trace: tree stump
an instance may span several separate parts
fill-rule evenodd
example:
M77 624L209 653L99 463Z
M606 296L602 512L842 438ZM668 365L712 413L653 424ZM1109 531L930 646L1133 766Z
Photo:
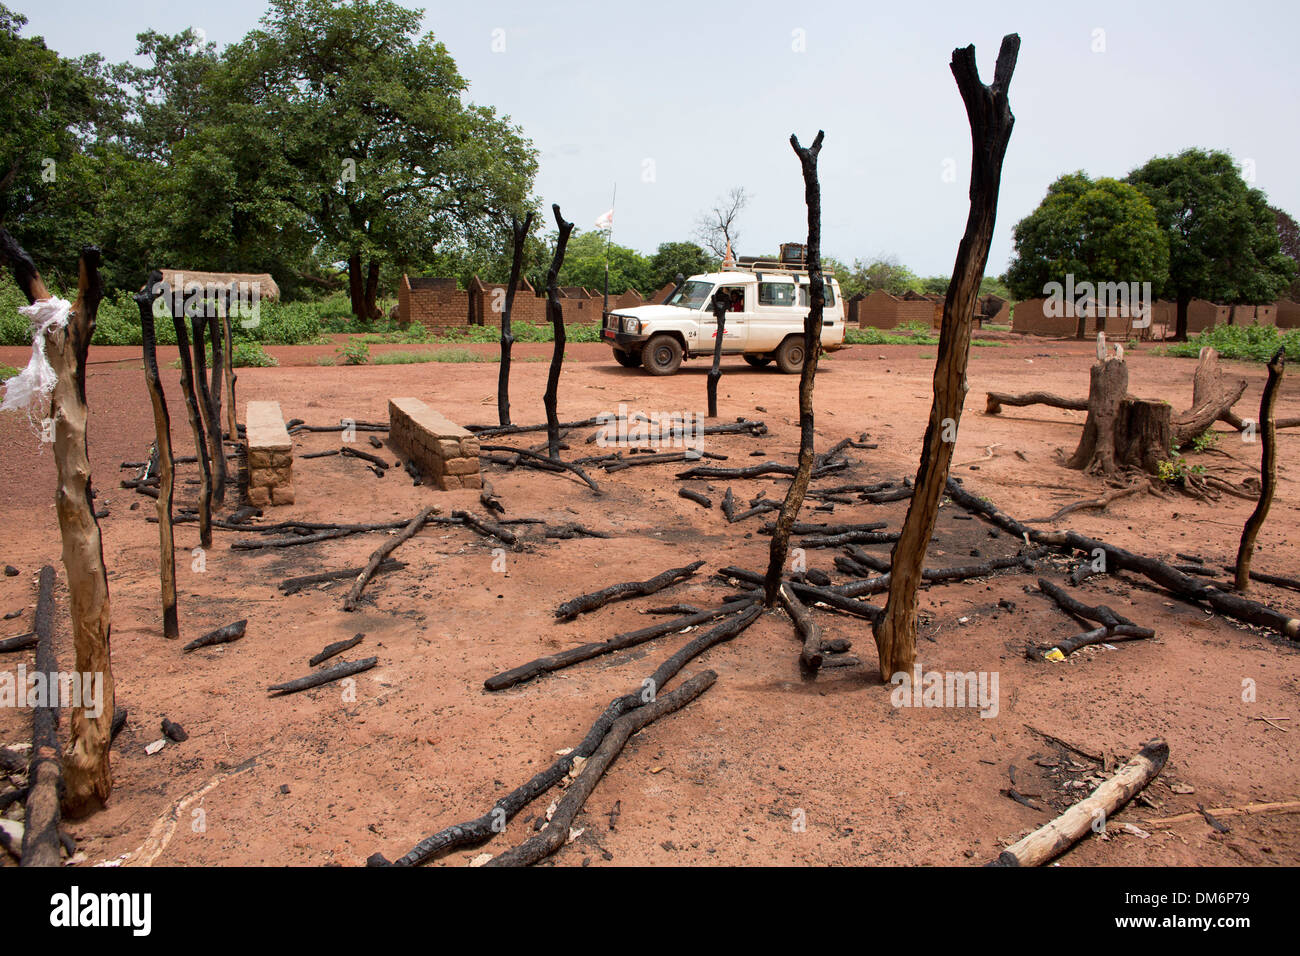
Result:
M1115 425L1120 406L1127 396L1129 376L1126 362L1117 358L1097 362L1091 367L1087 417L1078 447L1066 464L1068 468L1111 476L1117 472L1115 449Z
M1157 473L1160 462L1170 458L1173 436L1171 407L1166 402L1131 398L1126 398L1120 406L1115 425L1114 444L1116 461L1122 469L1135 468L1150 474Z

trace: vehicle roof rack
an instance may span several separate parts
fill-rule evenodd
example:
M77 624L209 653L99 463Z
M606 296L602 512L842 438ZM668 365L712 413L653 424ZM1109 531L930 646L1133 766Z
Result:
M732 271L759 273L778 273L790 275L807 275L809 270L805 264L788 263L773 259L746 258L742 257L737 262ZM823 269L823 275L827 277L835 276L833 270Z

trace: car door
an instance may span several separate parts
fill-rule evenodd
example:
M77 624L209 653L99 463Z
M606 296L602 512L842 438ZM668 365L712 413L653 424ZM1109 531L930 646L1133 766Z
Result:
M723 327L723 354L731 354L744 352L753 314L753 286L740 284L730 285L724 283L713 293L723 292L731 295L740 294L742 306L740 311L727 311ZM712 354L716 335L716 320L711 308L700 317L700 342L698 347L703 354Z

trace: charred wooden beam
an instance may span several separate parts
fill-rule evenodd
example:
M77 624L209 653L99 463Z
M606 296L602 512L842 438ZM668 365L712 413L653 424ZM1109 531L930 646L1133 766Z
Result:
M342 607L346 611L354 610L366 585L380 565L395 549L422 529L427 521L438 509L434 506L429 506L412 518L403 530L383 543L373 554L345 597Z
M686 566L669 569L651 578L641 581L619 583L592 593L581 595L563 603L556 608L554 615L560 621L570 620L580 615L600 608L612 602L653 594L694 575L706 563L701 560Z
M1250 586L1250 568L1259 532L1269 512L1276 488L1277 474L1276 425L1275 419L1276 397L1281 384L1285 366L1285 349L1279 348L1268 363L1268 376L1261 400L1259 419L1262 444L1261 465L1261 495L1244 527L1238 550L1235 569L1235 585L1238 592L1246 593Z
M356 579L365 569L358 567L288 578L280 582L278 587L286 596L291 595L317 584L346 579ZM402 569L408 566L403 562L390 559L382 562L375 569L374 575Z
M242 638L246 631L247 619L242 619L233 623L211 631L191 641L183 646L183 651L188 652L203 647L234 642Z
M359 633L352 638L332 643L327 646L309 660L309 666L314 667L326 660L358 645L364 640L365 634Z
M269 686L268 691L271 697L280 697L299 692L361 673L376 666L378 662L377 656L351 662L343 662L294 680Z
M27 770L28 781L20 866L61 866L59 831L61 819L61 792L63 785L63 772L58 735L59 710L52 694L45 705L32 707L32 749ZM54 568L46 564L39 573L39 589L34 628L37 638L35 669L53 682L59 670L53 643L54 594Z

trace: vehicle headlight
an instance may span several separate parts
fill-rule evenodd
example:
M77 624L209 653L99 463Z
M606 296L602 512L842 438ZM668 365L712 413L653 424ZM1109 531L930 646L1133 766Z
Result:
M634 317L624 317L622 324L623 331L626 333L638 334L640 331L640 323L638 319Z

